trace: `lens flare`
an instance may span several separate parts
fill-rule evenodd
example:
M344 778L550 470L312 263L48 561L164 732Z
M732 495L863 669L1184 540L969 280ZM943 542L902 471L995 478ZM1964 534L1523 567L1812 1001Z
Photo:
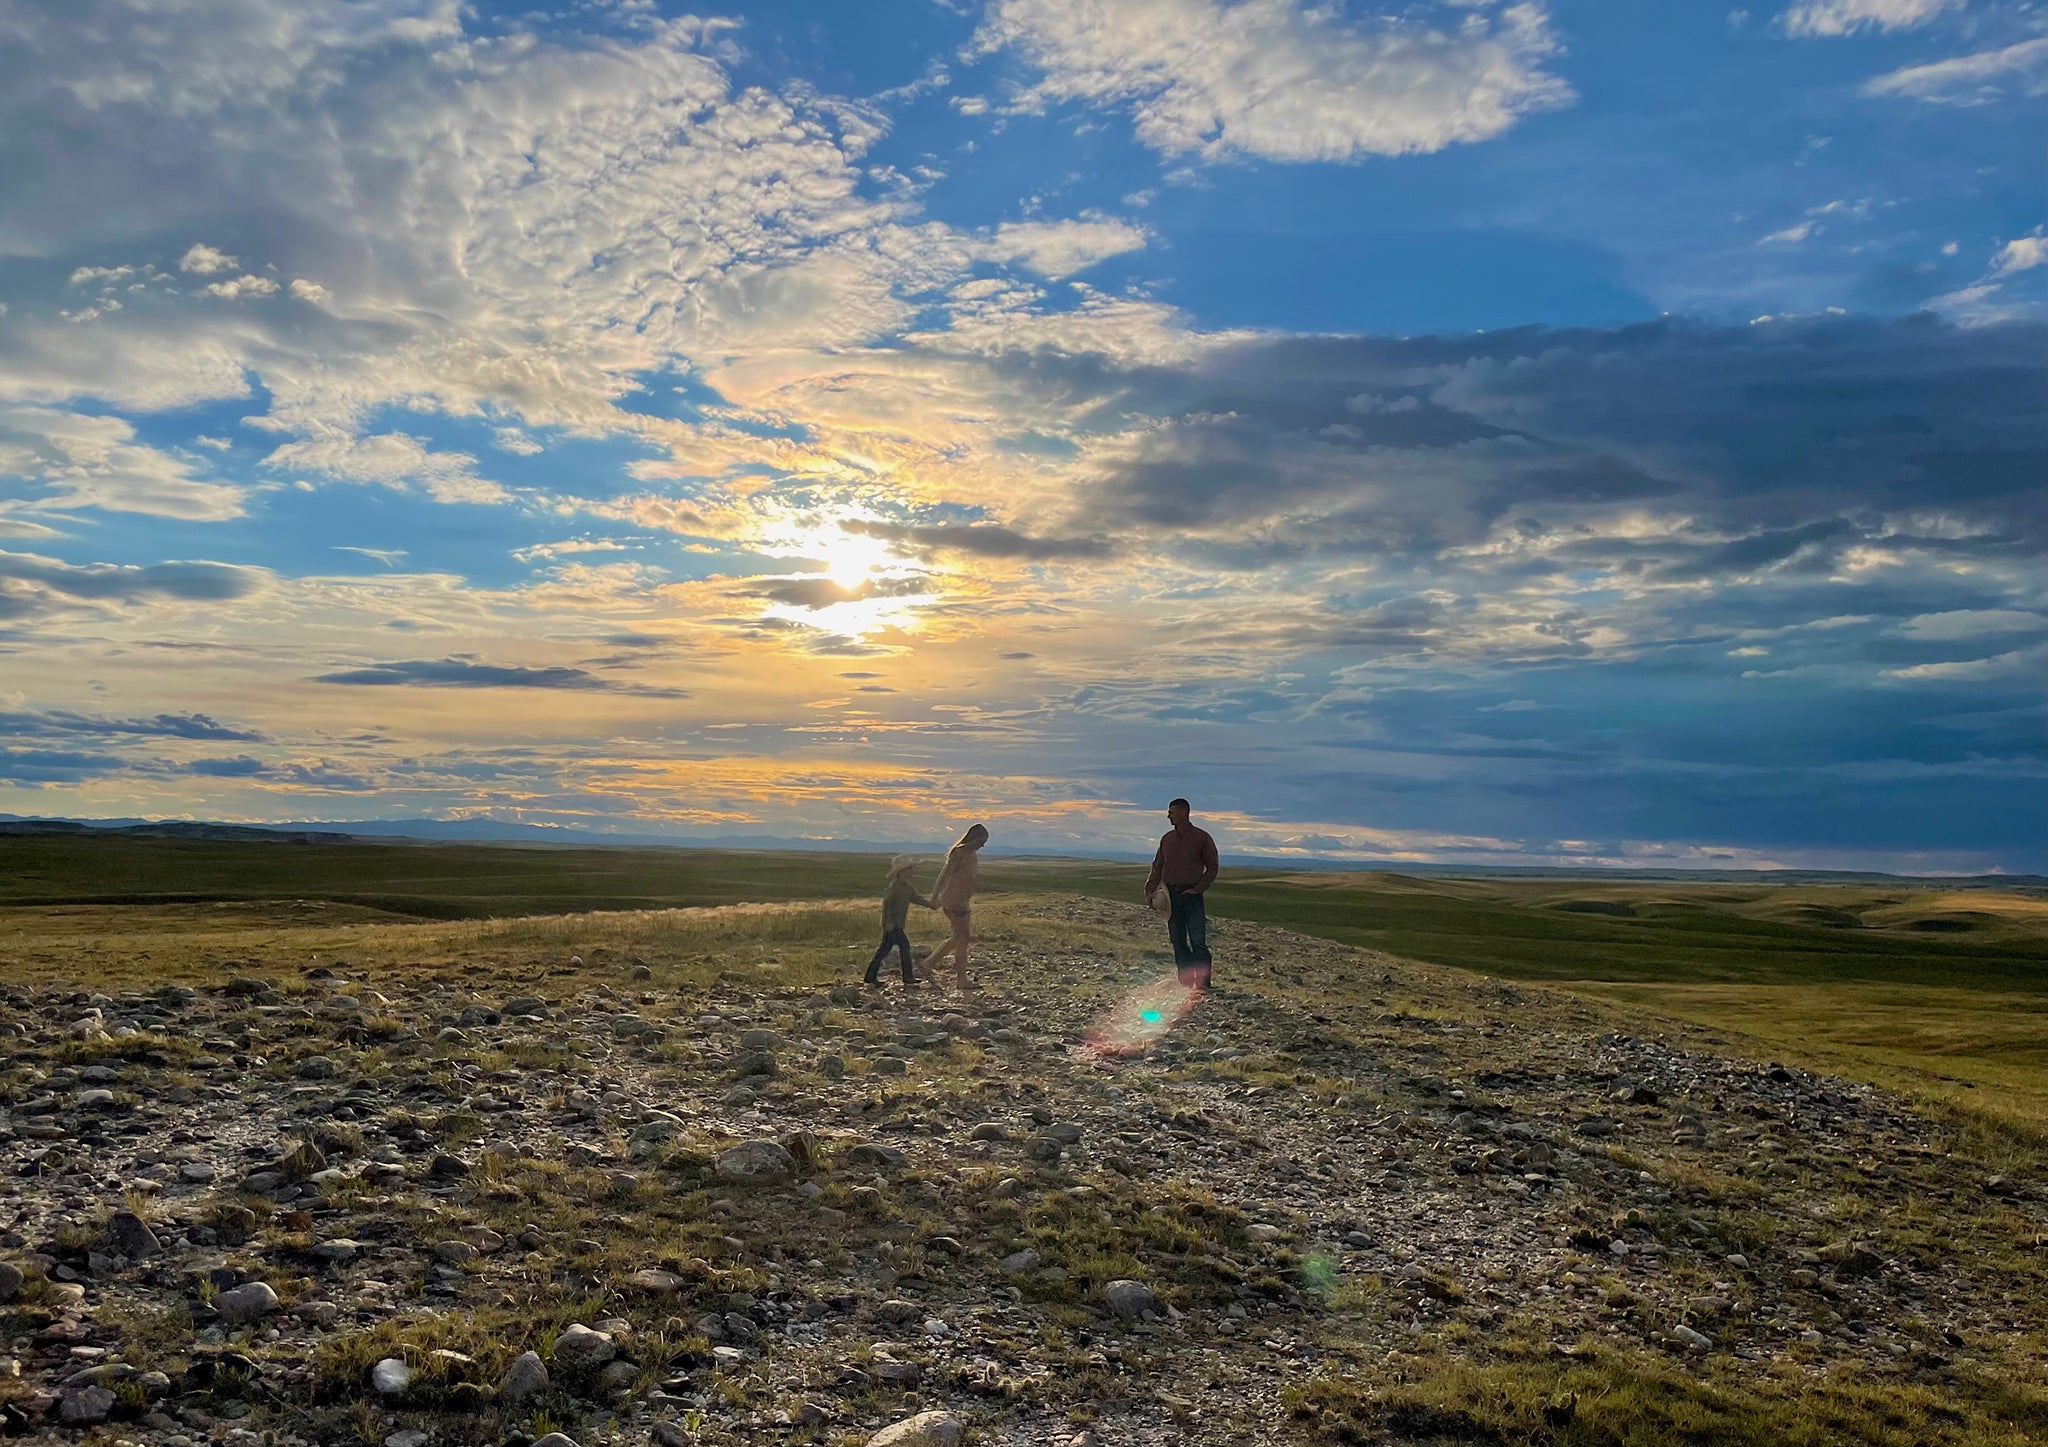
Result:
M1082 1048L1088 1055L1113 1057L1142 1054L1162 1039L1192 1008L1202 992L1184 987L1175 976L1145 981L1115 1003L1093 1025Z

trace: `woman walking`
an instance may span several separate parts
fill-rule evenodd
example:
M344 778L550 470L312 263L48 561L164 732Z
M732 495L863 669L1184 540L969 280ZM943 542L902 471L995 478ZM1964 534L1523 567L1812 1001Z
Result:
M971 922L971 900L978 883L978 852L988 841L989 833L985 826L976 824L969 828L950 850L931 896L932 905L944 913L951 927L951 937L928 957L927 964L935 973L938 960L948 952L952 953L955 982L964 993L972 989L968 969L972 933Z

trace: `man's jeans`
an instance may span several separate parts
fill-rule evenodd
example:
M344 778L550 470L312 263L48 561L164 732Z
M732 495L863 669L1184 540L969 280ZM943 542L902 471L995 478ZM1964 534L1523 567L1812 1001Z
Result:
M1169 935L1181 983L1190 988L1207 989L1210 980L1211 959L1207 944L1205 900L1203 895L1169 885Z

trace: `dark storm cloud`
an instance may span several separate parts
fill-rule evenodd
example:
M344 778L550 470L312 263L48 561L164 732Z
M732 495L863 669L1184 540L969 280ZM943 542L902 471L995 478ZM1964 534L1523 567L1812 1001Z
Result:
M926 593L928 585L921 579L869 579L851 588L828 577L814 575L756 579L734 590L734 596L753 598L813 610L880 597L915 596Z
M442 659L401 661L317 675L310 681L353 686L405 686L459 688L515 688L617 693L644 697L679 698L689 696L683 690L617 682L574 667L533 668L482 664L465 658L451 657Z
M153 597L198 601L227 601L247 595L262 586L267 575L260 570L208 562L168 562L145 566L104 564L73 565L36 555L0 551L0 580L18 580L70 598L89 601L130 602Z
M1042 560L1107 558L1117 550L1112 540L1098 537L1057 537L1035 536L998 524L959 524L907 525L854 519L842 521L840 527L848 532L885 539L919 552L953 552L972 556L1030 561Z
M1330 551L1428 558L1473 541L1525 510L1556 524L1579 510L1636 502L1687 514L1725 546L1718 557L1681 538L1670 557L1638 563L1703 577L1811 556L1930 513L1971 527L1932 530L1968 552L2011 550L2041 541L2039 489L2048 465L2048 326L2017 322L1967 328L1915 316L1891 321L1823 317L1726 328L1671 320L1615 330L1523 330L1461 338L1261 338L1215 352L1188 369L1100 373L1100 362L1075 361L1073 381L1099 380L1105 400L1102 425L1138 410L1162 419L1130 447L1102 460L1077 499L1082 525L1109 532L1207 530L1218 557L1251 568ZM1048 385L1057 362L1039 356L1022 375Z
M231 742L260 742L266 739L260 731L227 726L203 714L159 714L149 718L116 718L54 710L0 713L0 735L24 736L46 734L131 735Z

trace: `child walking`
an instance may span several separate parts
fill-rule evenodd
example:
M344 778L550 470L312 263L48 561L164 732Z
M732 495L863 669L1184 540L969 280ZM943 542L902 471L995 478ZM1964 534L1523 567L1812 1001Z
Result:
M926 962L928 969L935 973L940 957L950 952L953 957L955 983L964 992L971 990L968 968L972 931L970 906L978 881L978 851L989 841L989 831L980 823L969 828L950 850L932 895L932 905L944 912L951 926L951 937L931 953Z
M867 969L865 984L879 987L879 970L892 946L899 951L903 982L906 987L914 985L911 949L906 927L908 908L912 902L930 908L931 902L918 893L912 877L918 861L912 856L898 855L892 861L882 901L882 940Z

